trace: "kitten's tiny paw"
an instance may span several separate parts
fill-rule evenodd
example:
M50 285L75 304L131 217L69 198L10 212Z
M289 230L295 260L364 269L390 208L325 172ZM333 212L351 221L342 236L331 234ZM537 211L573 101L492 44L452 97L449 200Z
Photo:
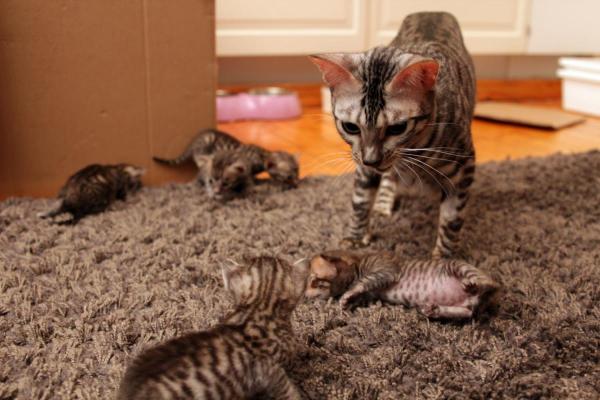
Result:
M438 318L439 316L439 306L438 306L434 304L430 304L422 306L418 309L419 312L428 318Z
M340 245L342 248L349 249L354 249L368 246L370 244L372 237L370 234L366 234L362 239L358 238L348 237L341 240Z
M467 294L475 295L479 293L479 286L476 282L472 281L465 281L462 283L463 289Z
M393 212L392 207L390 207L386 205L380 205L376 204L373 208L373 211L382 215L385 216L389 217L392 216Z
M346 292L340 299L339 303L341 309L348 309L353 301L356 297L359 294L352 292Z
M450 250L446 249L442 249L438 247L435 247L431 254L432 259L447 259L452 258L453 254L454 253Z

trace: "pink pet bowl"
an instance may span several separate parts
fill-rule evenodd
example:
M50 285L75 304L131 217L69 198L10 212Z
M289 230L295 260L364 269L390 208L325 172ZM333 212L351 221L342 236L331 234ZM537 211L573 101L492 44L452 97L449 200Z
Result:
M247 92L235 94L222 90L217 90L217 118L219 122L242 120L273 120L294 118L300 116L301 112L300 102L296 93L283 88L275 87L267 87L265 88L253 89Z

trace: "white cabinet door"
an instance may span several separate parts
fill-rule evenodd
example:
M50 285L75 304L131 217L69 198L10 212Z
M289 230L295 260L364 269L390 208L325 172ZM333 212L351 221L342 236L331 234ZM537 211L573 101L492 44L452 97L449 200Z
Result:
M217 52L218 56L237 55L273 55L302 54L318 52L353 51L360 51L366 48L366 2L361 0L216 0Z
M530 5L528 0L378 0L371 1L369 40L369 47L389 43L395 36L404 18L410 13L422 11L447 11L455 15L460 23L467 46L473 54L500 54L523 53L527 48L528 17Z
M587 54L600 53L600 25L598 21L600 14L600 0L573 0L569 1L559 0L533 0L531 16L531 36L529 44L529 52L533 54Z

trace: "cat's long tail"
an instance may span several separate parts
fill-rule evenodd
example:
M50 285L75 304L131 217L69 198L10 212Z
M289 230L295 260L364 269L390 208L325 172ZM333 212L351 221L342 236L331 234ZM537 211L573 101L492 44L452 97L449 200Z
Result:
M167 165L173 166L177 166L189 161L192 158L193 152L192 146L189 146L181 155L174 159L167 159L154 156L153 159L156 162Z

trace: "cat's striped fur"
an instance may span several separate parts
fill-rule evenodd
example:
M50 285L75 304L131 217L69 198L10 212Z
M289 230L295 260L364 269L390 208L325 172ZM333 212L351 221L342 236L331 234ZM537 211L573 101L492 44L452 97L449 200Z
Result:
M58 194L59 203L57 207L47 212L38 214L39 218L50 218L65 213L71 214L71 219L61 221L60 224L76 224L79 220L87 215L102 212L115 200L124 200L128 193L136 191L142 186L141 177L145 172L143 168L127 164L107 165L93 164L79 170L69 178Z
M306 293L307 297L328 298L341 296L340 305L345 308L359 298L366 295L391 303L414 307L430 318L471 318L478 308L485 304L500 286L495 281L482 271L470 264L461 261L441 259L405 261L399 256L389 252L373 253L364 253L346 250L323 252L311 259L311 272Z
M308 272L308 262L304 260L293 265L274 257L258 257L246 261L241 265L229 263L222 268L225 287L233 295L235 310L221 324L209 330L190 334L172 340L144 352L136 358L127 370L121 383L118 395L118 400L223 399L270 398L279 399L301 399L300 391L291 381L284 370L293 355L296 343L291 326L291 314L304 293Z
M355 188L352 200L354 215L348 240L354 245L365 245L370 241L369 218L376 192L384 175L384 182L397 182L403 186L420 186L431 189L441 197L438 235L433 253L437 256L450 256L456 248L464 219L463 215L475 169L470 126L475 102L475 79L472 61L464 45L458 22L449 13L426 12L409 15L404 21L397 36L389 46L375 48L363 53L317 55L311 58L322 70L325 82L331 87L333 113L337 128L344 140L352 146L352 155L356 163ZM384 198L378 208L384 210L389 209L392 195L384 190Z

